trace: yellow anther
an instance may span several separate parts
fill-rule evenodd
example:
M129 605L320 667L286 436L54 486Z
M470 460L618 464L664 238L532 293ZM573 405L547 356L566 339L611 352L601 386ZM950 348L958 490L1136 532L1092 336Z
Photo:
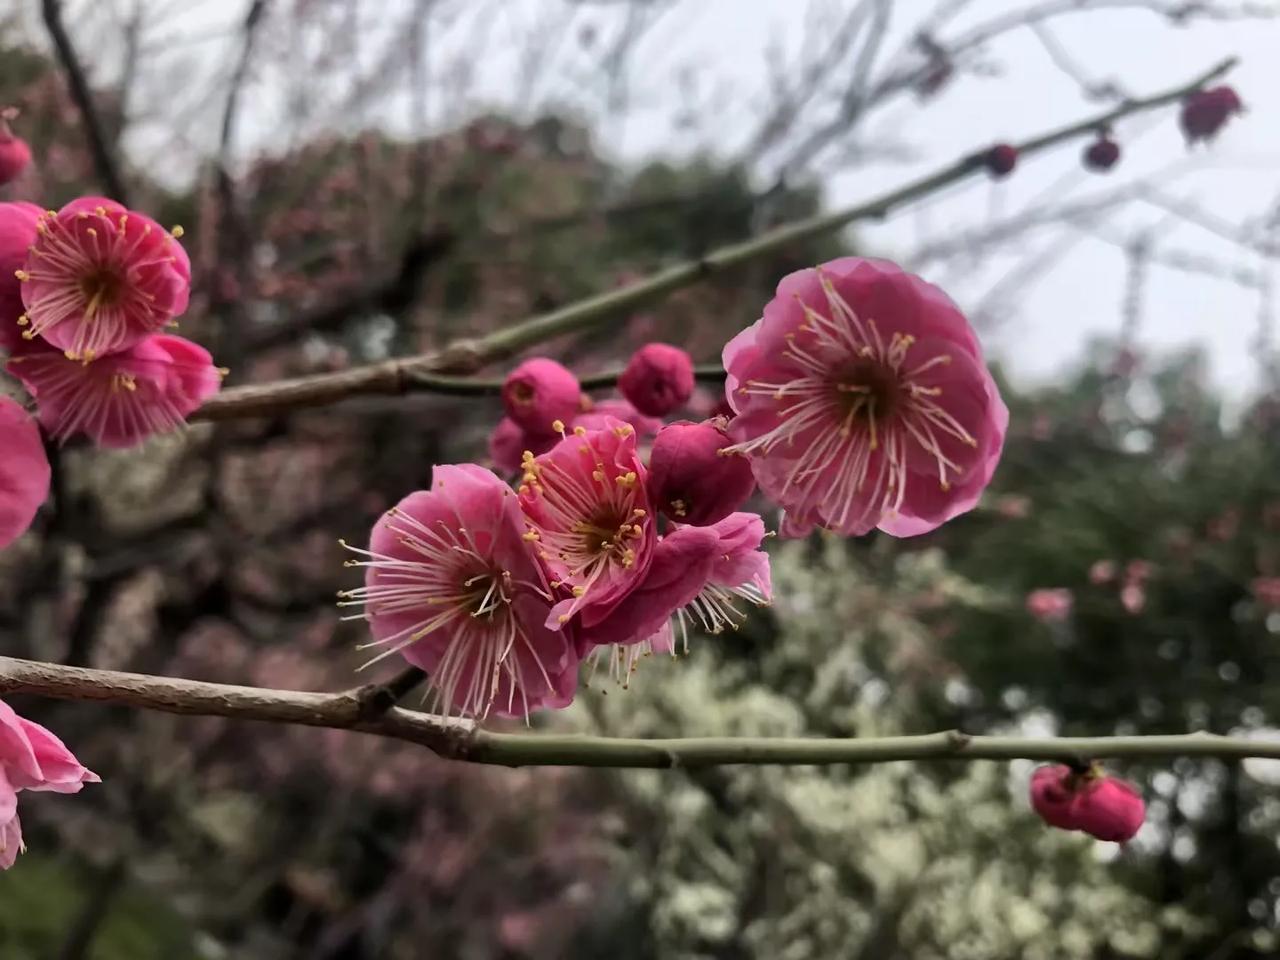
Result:
M175 239L179 239L185 234L184 228L180 225L175 225L171 230L171 234Z
M575 598L579 598L585 595L586 591L587 593L586 587L579 585L572 588L572 593Z

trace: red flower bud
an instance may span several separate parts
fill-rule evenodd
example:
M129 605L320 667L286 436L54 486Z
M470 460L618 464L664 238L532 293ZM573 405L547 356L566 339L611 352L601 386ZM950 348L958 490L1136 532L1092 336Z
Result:
M641 412L651 416L662 417L684 404L691 397L694 387L694 376L692 360L686 352L676 347L661 343L649 343L634 353L619 380L619 388L624 397Z
M985 155L984 162L989 172L995 177L1004 177L1011 173L1017 164L1018 156L1017 148L1009 144L1002 144L994 145Z
M1084 772L1073 771L1070 767L1061 764L1040 767L1033 774L1030 787L1031 803L1037 814L1049 825L1068 830L1079 830L1103 841L1124 842L1130 840L1141 828L1145 815L1145 805L1138 790L1127 782L1107 776L1096 765Z
M568 425L578 412L581 393L579 382L572 372L553 360L541 357L527 360L508 375L502 389L502 398L508 416L519 426L540 436L553 434L556 420Z
M1232 115L1243 111L1243 102L1231 86L1223 85L1213 88L1197 91L1187 96L1183 102L1180 123L1188 143L1213 139Z
M16 179L29 164L32 158L31 150L25 141L11 134L0 138L0 185L6 184Z
M1090 170L1101 172L1110 170L1118 161L1120 157L1120 148L1118 144L1105 135L1101 135L1097 140L1087 146L1083 155L1083 162L1085 167Z
M679 523L702 526L716 523L738 510L752 494L756 483L747 457L720 453L733 443L715 421L696 423L682 421L664 427L655 438L650 459L649 486L655 504L670 519Z

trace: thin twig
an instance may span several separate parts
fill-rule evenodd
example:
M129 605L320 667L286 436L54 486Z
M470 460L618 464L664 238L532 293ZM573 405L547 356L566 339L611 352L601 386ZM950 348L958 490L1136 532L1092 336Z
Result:
M686 768L741 764L763 765L875 763L917 760L1002 760L1023 759L1081 762L1093 759L1168 759L1177 757L1252 758L1280 759L1280 743L1199 733L1177 735L1086 738L1047 738L972 736L957 731L875 738L792 738L708 737L669 739L639 739L485 731L472 721L445 718L392 706L380 715L370 716L358 689L334 693L300 692L238 686L51 664L0 656L0 693L21 693L74 701L101 702L163 712L353 730L423 745L441 756L478 763L508 766L569 766L622 768Z
M62 12L59 0L42 0L42 12L44 21L60 63L66 73L72 97L81 113L96 171L109 195L121 204L128 205L127 191L118 165L105 132L83 69L62 20Z
M267 415L295 409L326 405L359 395L399 395L415 389L418 375L438 373L470 373L491 362L548 339L600 326L608 319L633 310L705 278L800 242L839 229L857 220L885 217L894 209L928 195L984 169L985 149L964 157L939 170L864 203L779 227L758 237L712 250L701 258L684 261L627 287L597 295L473 340L460 340L432 353L386 361L339 372L229 389L207 401L192 419L216 420ZM1049 132L1016 145L1024 157L1094 131L1131 114L1173 103L1232 69L1237 60L1230 57L1186 84L1146 98L1127 101L1105 112Z

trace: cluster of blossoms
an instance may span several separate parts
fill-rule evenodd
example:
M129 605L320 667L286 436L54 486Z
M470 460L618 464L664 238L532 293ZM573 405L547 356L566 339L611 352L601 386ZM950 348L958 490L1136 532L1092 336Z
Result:
M8 353L3 369L23 384L36 406L36 420L47 435L60 442L82 434L101 447L125 448L180 425L206 398L219 390L223 373L200 345L165 332L186 309L190 288L190 262L178 239L182 230L166 231L151 219L105 198L86 196L55 212L22 202L0 204L0 353ZM0 396L0 536L1 548L25 531L48 492L49 468L36 424L16 400Z
M726 386L722 417L665 423L693 394L694 372L689 356L671 346L652 343L637 352L618 381L624 399L592 402L571 371L547 357L527 360L508 375L502 393L506 415L489 438L492 461L515 485L477 463L436 467L431 489L410 494L376 522L369 543L349 565L365 568L365 585L342 593L342 604L361 608L381 657L398 653L430 675L432 708L477 717L522 715L571 703L584 659L604 657L624 684L642 655L687 647L690 624L713 634L741 623L744 603L769 603L771 584L763 517L742 509L758 489L782 510L780 533L799 537L818 527L852 536L878 529L898 537L925 533L973 507L991 478L1003 446L1009 416L967 319L939 289L885 261L845 257L783 278L759 320L724 347ZM1046 765L1032 778L1032 806L1048 824L1118 842L1132 838L1144 819L1142 799L1131 786L1090 769ZM1045 589L1027 600L1030 610L1044 619L1062 619L1071 609L1070 591Z
M662 421L685 406L694 391L694 366L683 350L651 343L634 354L617 383L624 399L592 403L571 371L546 357L525 361L508 376L502 392L506 415L490 439L496 469L517 477L514 488L492 470L473 464L438 467L430 490L413 493L380 519L358 564L366 568L365 586L346 592L342 602L362 607L382 656L398 652L431 674L436 707L474 716L519 714L572 701L582 660L604 658L624 682L644 654L687 647L690 625L714 634L743 621L743 603L767 603L772 595L763 517L742 510L757 488L782 509L781 533L796 537L818 527L853 536L880 529L898 537L924 533L974 506L991 477L1002 449L1008 416L969 323L941 290L885 261L846 257L785 277L757 323L734 338L724 349L726 388L723 415L700 421Z
M0 549L26 532L49 491L51 475L44 435L61 442L81 434L102 447L131 447L153 434L173 429L220 387L222 373L198 344L162 332L187 308L191 265L176 237L145 216L104 198L87 196L53 213L28 203L0 203L0 355L7 355L3 369L21 383L37 408L34 418L23 403L0 394ZM98 778L82 766L54 735L0 703L0 867L10 867L22 846L15 796L19 790L74 792ZM10 172L13 146L0 130L0 176Z

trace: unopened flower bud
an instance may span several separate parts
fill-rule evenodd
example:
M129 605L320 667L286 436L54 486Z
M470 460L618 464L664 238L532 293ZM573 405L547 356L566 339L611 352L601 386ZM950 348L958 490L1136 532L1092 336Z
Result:
M1003 177L1009 175L1016 166L1018 158L1018 149L1010 144L1001 143L992 147L985 156L984 163L989 172L995 177Z
M503 385L502 398L508 417L522 428L540 435L550 435L554 421L571 422L579 410L581 387L573 373L557 362L548 358L540 357L525 361L509 374Z
M619 388L624 397L642 413L658 417L667 415L688 401L694 390L694 374L692 360L687 352L671 345L660 343L649 343L634 353L619 380Z

